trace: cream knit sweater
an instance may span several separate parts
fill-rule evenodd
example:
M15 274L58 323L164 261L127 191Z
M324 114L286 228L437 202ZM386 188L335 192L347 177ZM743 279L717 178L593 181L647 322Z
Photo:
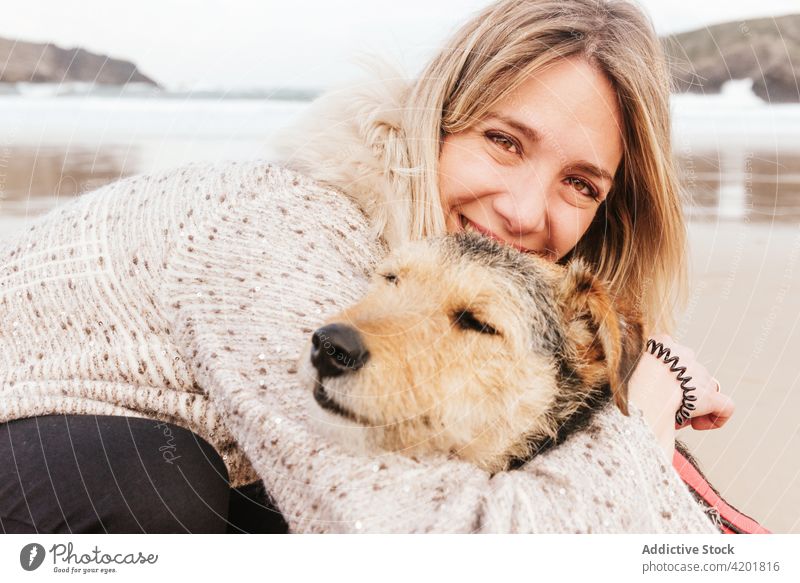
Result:
M491 476L469 464L440 458L412 459L389 453L376 459L354 456L314 434L307 426L303 403L312 396L297 383L297 359L312 330L364 293L369 271L387 250L370 237L368 219L348 196L285 168L258 161L214 167L194 166L160 174L125 179L85 195L37 220L25 234L0 241L0 421L56 413L132 415L168 421L187 427L212 443L225 458L234 486L262 478L294 532L635 532L712 533L716 531L669 465L639 411L626 418L612 407L600 413L590 428L520 469Z

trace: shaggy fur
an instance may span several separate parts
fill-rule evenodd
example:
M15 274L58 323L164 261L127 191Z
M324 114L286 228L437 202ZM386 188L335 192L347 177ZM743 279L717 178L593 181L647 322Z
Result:
M409 86L400 68L379 57L364 55L359 61L369 77L359 85L348 84L326 92L314 101L302 117L274 135L273 148L281 164L338 190L356 202L370 217L370 235L376 239L381 238L393 249L405 243L411 220L410 207L406 204L407 178L414 168L394 166L392 160L402 159L403 137L402 117Z
M563 267L473 233L463 232L405 245L386 258L377 271L364 298L316 330L301 362L313 397L311 412L319 427L343 441L370 450L380 448L412 454L434 451L447 452L493 472L515 467L585 425L593 412L610 399L627 415L627 381L645 345L640 320L628 310L615 307L605 289L580 259Z

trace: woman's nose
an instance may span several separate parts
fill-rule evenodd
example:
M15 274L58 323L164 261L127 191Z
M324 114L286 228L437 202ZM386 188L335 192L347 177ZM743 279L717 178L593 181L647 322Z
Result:
M538 177L534 176L525 180L509 185L503 196L495 197L493 205L495 212L501 217L508 234L520 237L540 232L546 229L548 214L548 203L544 185Z

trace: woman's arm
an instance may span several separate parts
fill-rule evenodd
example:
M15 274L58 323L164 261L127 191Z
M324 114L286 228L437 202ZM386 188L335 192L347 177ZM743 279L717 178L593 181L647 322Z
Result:
M715 532L668 464L658 457L658 444L640 416L624 417L613 407L600 413L589 431L583 432L519 470L491 476L468 463L437 457L416 460L390 453L377 457L355 456L324 440L307 427L305 406L312 396L297 377L297 359L312 330L363 295L371 268L380 251L368 237L367 221L347 198L286 170L272 168L266 176L239 176L216 213L194 223L191 241L185 236L168 258L161 301L172 306L172 332L200 386L205 389L295 532Z
M657 437L667 461L672 464L675 444L676 424L675 415L682 402L683 393L675 372L670 371L670 366L649 351L645 351L630 379L629 386L630 400L642 410L645 419ZM670 350L670 356L677 356L679 360L678 365L686 368L685 376L692 377L687 385L696 389L688 394L696 398L690 403L695 407L691 414L691 418L683 427L691 424L694 429L710 429L722 427L734 413L735 405L730 397L718 391L718 386L711 375L702 364L698 362L693 351L677 343L669 335L659 334L651 337Z

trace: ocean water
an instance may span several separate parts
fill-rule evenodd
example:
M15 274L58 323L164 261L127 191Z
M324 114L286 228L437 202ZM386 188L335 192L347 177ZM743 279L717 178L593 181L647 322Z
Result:
M95 93L55 86L30 87L0 91L0 237L21 228L31 219L73 197L121 177L178 166L189 162L272 157L270 144L275 131L287 124L307 107L310 102L276 99L270 94L178 94L162 95L141 91ZM686 194L685 209L688 217L694 221L721 220L764 222L800 222L800 105L768 105L752 94L746 82L731 82L720 96L679 95L673 97L673 144Z

